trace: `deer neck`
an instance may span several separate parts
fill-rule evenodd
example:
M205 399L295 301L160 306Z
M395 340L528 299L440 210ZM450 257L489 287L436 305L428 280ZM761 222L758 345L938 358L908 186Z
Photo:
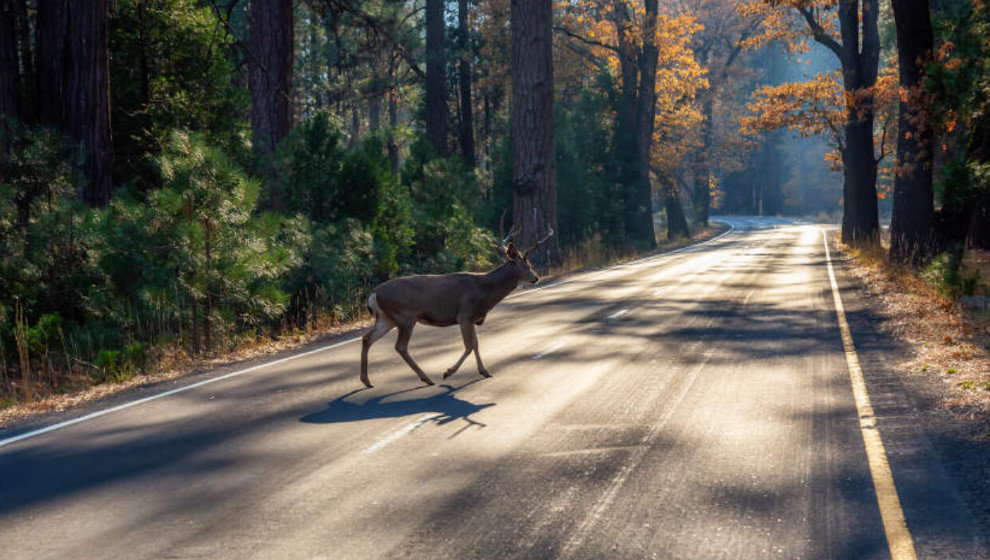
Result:
M488 299L489 309L503 299L517 287L520 281L520 277L515 267L507 263L488 273L484 276L487 282L492 289L489 294Z

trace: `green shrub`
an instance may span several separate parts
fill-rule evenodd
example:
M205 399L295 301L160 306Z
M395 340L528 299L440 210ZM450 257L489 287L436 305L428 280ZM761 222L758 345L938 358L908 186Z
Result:
M979 284L978 273L970 277L964 276L961 271L962 258L964 250L961 245L938 255L926 266L922 273L922 277L942 295L953 299L974 294Z

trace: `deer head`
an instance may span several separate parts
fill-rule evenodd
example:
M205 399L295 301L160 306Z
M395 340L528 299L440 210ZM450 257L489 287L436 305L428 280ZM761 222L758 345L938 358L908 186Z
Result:
M548 241L554 233L553 227L549 228L548 234L538 241L530 248L520 253L511 239L522 229L516 226L502 240L498 248L501 255L505 258L508 265L516 267L519 277L524 281L530 283L534 283L538 282L539 278L532 269L532 266L528 259L528 255L539 248ZM504 220L507 211L504 211L500 223L500 234L504 232Z

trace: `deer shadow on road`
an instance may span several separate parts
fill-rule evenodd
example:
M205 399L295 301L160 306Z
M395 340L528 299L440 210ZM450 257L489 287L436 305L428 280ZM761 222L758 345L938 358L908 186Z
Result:
M379 395L363 400L356 397L368 389L354 390L331 401L325 410L308 414L300 418L300 423L327 424L343 423L382 418L396 418L434 414L429 420L439 425L446 424L460 419L465 421L470 426L484 427L486 425L469 418L472 414L495 405L495 403L478 404L459 398L455 393L481 379L454 386L445 384L437 386L442 392L416 398L404 398L408 394L416 391L429 390L431 388L421 387Z

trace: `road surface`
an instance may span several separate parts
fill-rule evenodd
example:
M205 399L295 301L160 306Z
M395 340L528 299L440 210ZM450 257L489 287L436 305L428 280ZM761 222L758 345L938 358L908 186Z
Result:
M41 433L17 429L0 434L0 552L3 559L165 558L432 559L556 558L593 559L852 559L891 558L888 521L878 501L878 483L863 435L876 423L905 521L901 534L919 558L985 558L987 549L970 514L927 444L902 393L861 358L875 417L864 418L854 397L819 226L778 219L725 218L735 229L707 243L521 292L497 306L479 332L481 351L493 379L478 378L472 359L446 384L424 388L393 350L394 331L372 348L370 389L360 389L358 342L312 349L262 367L228 368L168 394ZM412 338L411 353L436 382L462 351L458 330L419 326ZM838 263L837 277L855 338L857 299Z

